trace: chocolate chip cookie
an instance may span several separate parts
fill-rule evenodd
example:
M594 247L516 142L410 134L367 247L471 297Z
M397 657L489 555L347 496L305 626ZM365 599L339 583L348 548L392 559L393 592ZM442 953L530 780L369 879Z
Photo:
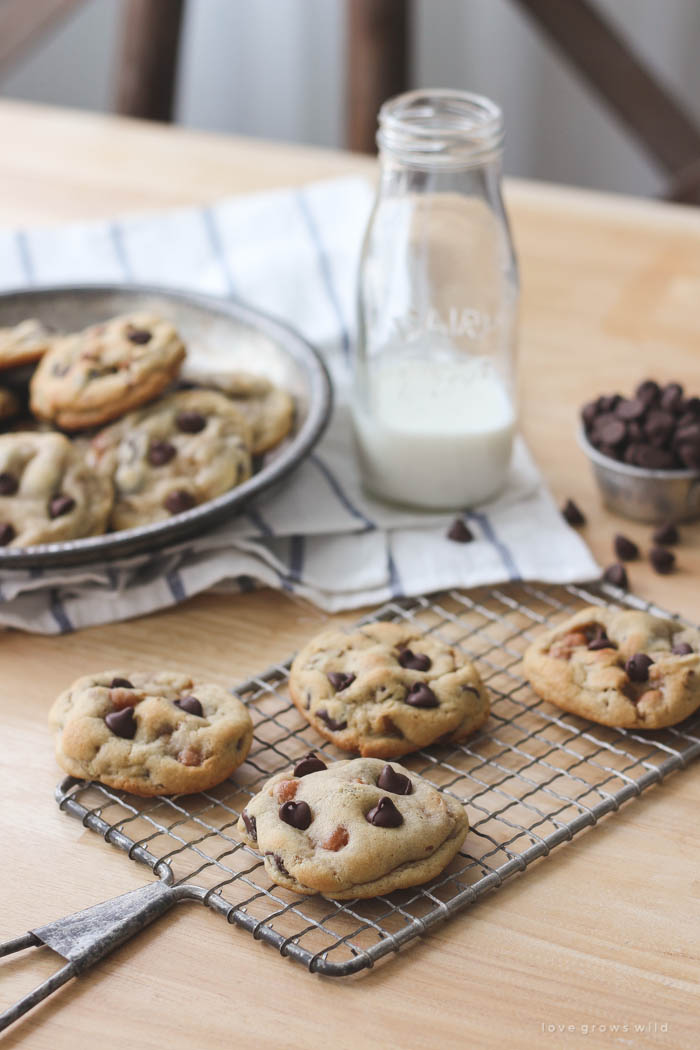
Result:
M438 875L458 852L469 826L465 808L455 800L442 794L424 779L397 764L389 765L378 759L360 758L332 763L329 767L312 753L290 770L273 776L245 808L238 823L238 831L246 844L263 854L265 867L272 881L295 892L305 894L319 893L334 899L365 898L424 883Z
M67 430L74 430L101 425L155 398L177 375L186 351L172 323L149 314L135 314L115 318L73 334L56 339L41 361L31 380L30 395L31 410L37 417L50 421Z
M0 435L0 546L25 547L74 539L104 533L112 505L113 492L109 478L97 475L86 463L82 454L63 434L55 433L16 432Z
M192 390L171 394L144 408L132 413L97 434L91 443L91 456L99 471L113 479L115 494L111 523L113 529L125 529L168 518L214 498L246 480L251 474L250 427L235 406L223 395L214 391Z
M527 650L524 659L525 672L537 695L566 711L605 725L624 728L654 729L676 724L700 708L700 631L643 612L587 607L559 626L542 634Z
M245 759L253 739L252 721L243 702L218 685L195 680L176 671L138 672L130 671L106 671L80 678L53 703L48 720L55 733L57 763L69 774L143 796L180 794L206 790L228 777Z
M0 328L0 371L36 361L42 357L50 347L53 338L40 322L35 319L28 319L15 326Z
M230 398L250 424L252 431L252 453L259 456L277 445L291 431L294 415L294 401L288 392L274 385L267 378L243 372L221 373L200 373L187 371L185 377L188 383L194 383L199 387L212 388L221 392Z
M475 667L463 654L430 635L425 635L410 624L375 623L348 633L335 629L322 633L301 650L292 664L289 686L292 700L302 715L319 733L342 749L373 757L397 757L424 747L443 737L458 742L477 730L489 716L489 697Z

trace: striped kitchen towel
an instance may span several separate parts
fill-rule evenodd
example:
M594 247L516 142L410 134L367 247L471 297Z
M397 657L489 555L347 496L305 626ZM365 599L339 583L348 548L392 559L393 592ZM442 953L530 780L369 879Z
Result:
M211 587L247 590L261 584L296 594L329 611L360 607L394 597L517 579L570 582L598 577L600 571L582 540L564 523L522 441L518 439L508 484L498 500L464 514L475 541L460 545L444 538L452 516L386 506L363 493L354 457L347 401L348 361L354 336L354 290L360 246L373 191L365 180L346 177L296 189L234 197L204 207L131 216L112 221L49 228L0 231L0 291L38 285L119 282L137 282L242 299L292 324L324 353L334 381L337 402L332 422L318 447L291 478L236 519L180 546L107 564L56 570L0 572L0 624L42 633L54 633L146 614Z

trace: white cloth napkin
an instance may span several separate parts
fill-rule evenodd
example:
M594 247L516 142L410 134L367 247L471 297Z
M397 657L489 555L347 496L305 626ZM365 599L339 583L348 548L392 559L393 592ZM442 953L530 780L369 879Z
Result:
M330 427L314 452L284 485L238 518L178 547L105 564L58 570L0 572L0 624L37 632L52 633L143 615L215 586L245 590L264 584L303 596L327 611L336 611L456 586L466 587L521 578L568 583L598 576L600 571L580 537L564 523L522 441L518 439L507 488L499 499L463 515L476 539L464 545L447 540L444 533L454 516L405 510L372 500L362 491L353 452L346 396L349 354L354 334L354 291L360 245L373 194L365 180L349 178L315 183L304 188L227 199L206 207L130 216L109 222L0 232L0 290L51 284L137 282L240 298L291 323L324 353L336 387L337 405Z

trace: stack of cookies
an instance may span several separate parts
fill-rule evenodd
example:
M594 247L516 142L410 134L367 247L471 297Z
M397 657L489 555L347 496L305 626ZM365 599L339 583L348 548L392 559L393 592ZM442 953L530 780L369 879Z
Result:
M291 396L264 378L243 373L202 377L183 388L178 383L186 352L181 336L168 320L145 313L117 317L72 334L52 335L35 319L0 331L0 379L0 425L7 429L0 437L0 546L23 547L78 538L155 523L216 498L250 477L256 458L278 444L292 428L294 406ZM36 365L28 385L28 416L21 418L23 391L16 384L18 366Z

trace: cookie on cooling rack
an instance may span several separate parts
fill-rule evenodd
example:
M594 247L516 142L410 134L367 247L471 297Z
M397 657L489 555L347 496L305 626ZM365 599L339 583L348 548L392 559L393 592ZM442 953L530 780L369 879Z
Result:
M289 687L292 700L301 714L320 734L344 751L358 751L364 756L384 758L397 757L422 748L443 737L458 742L477 730L489 716L489 696L474 665L460 652L432 636L423 634L411 624L373 623L350 632L334 629L319 634L300 651L291 667Z
M38 418L50 421L67 430L75 430L102 425L155 398L176 376L186 353L175 327L167 321L146 312L114 318L73 334L54 339L49 351L44 355L31 380L30 397L31 410Z
M560 625L542 634L525 652L524 667L533 689L540 697L571 713L604 725L622 728L655 729L677 724L700 708L700 631L642 612L629 610L621 611L593 606L583 609Z
M218 685L199 681L177 672L108 671L80 678L57 698L50 711L49 722L55 733L57 763L70 775L145 796L190 793L208 789L225 779L245 760L252 741L253 727L247 708L237 697Z
M273 776L248 804L237 824L245 843L263 854L265 867L272 881L300 894L320 893L334 899L365 898L424 883L438 875L458 852L469 826L465 808L417 775L396 764L389 765L378 759L360 758L334 762L329 767L312 752L291 769Z
M252 437L252 454L260 455L275 447L291 431L294 415L294 401L288 392L276 386L266 378L243 372L217 373L194 372L186 369L183 375L187 383L194 383L197 387L212 388L226 395L239 410L251 427Z
M37 319L28 319L15 326L0 328L0 370L10 369L20 365L31 363L40 359L47 351L51 344L52 336Z

